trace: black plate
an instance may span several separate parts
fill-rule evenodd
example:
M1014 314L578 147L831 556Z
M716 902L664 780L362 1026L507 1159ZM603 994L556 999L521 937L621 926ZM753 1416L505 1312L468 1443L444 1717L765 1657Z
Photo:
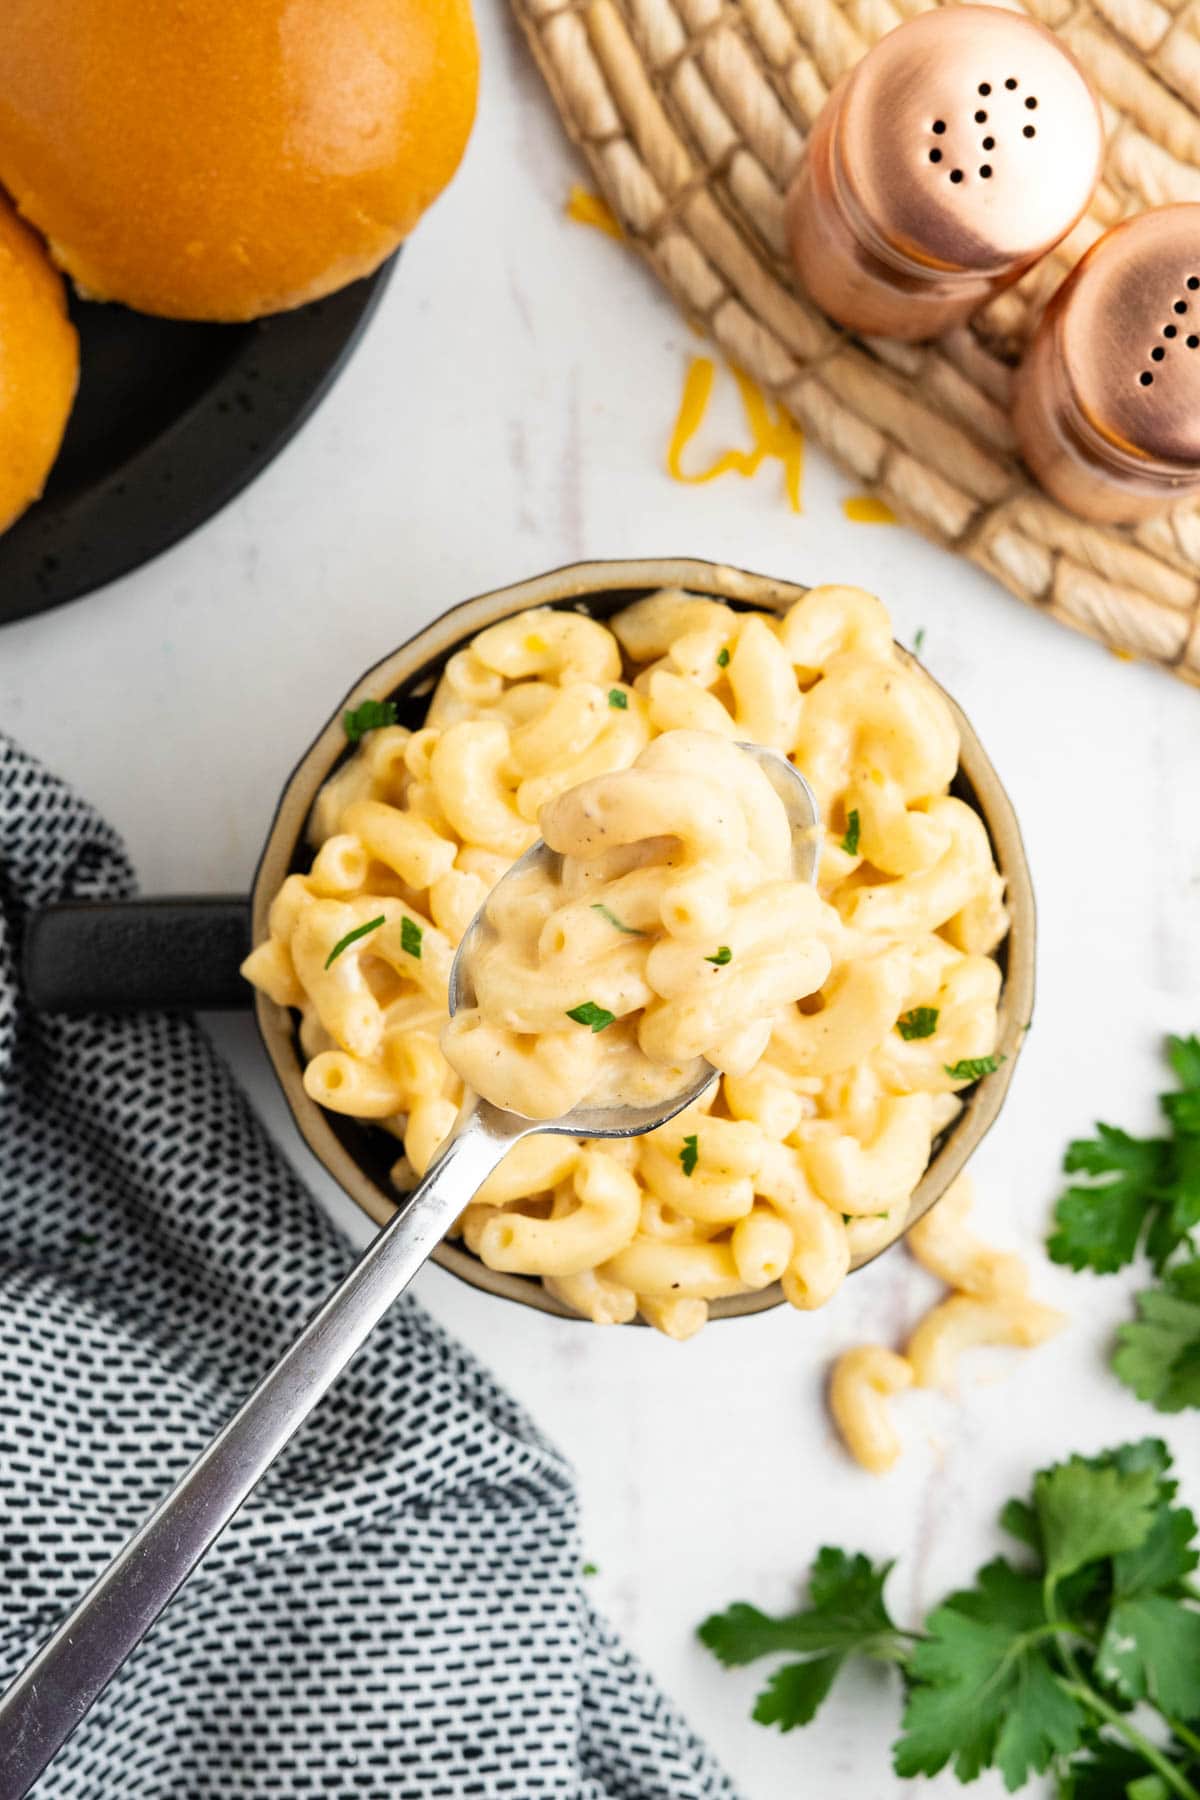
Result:
M256 477L301 426L337 376L382 295L395 259L374 275L312 305L239 327L163 321L116 306L71 301L81 341L81 383L64 444L43 496L0 540L0 625L88 594L162 552L208 519Z

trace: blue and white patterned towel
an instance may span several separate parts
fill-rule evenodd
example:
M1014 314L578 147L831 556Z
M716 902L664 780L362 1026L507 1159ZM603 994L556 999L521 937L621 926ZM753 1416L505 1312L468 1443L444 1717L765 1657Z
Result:
M488 1374L407 1299L398 1305L34 1790L52 1800L237 1800L239 1796L386 1795L388 1799L735 1800L732 1787L679 1716L580 1594L576 1496L568 1466ZM133 878L117 837L77 798L0 734L0 1688L13 1676L346 1270L350 1253L273 1147L207 1040L190 1020L153 1016L75 1021L34 1017L17 985L23 918L51 900L129 894Z

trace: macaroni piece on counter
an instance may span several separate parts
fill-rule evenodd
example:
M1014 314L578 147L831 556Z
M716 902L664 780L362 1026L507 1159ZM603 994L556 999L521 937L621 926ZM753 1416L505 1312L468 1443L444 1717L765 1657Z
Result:
M675 729L650 742L630 768L594 777L543 805L538 819L543 839L562 860L520 870L485 902L486 931L473 956L476 998L443 1027L441 1049L468 1087L496 1105L532 1119L557 1119L577 1106L658 1105L704 1078L704 1061L727 1075L750 1075L766 1052L775 1020L788 1006L817 992L828 977L838 920L812 888L795 880L791 825L782 801L757 761L722 735Z
M857 1256L897 1236L936 1137L960 1111L959 1093L993 1066L1001 974L993 954L1008 929L1002 886L982 819L949 789L959 764L957 727L938 689L897 651L882 603L856 588L815 588L781 617L739 610L675 589L642 598L605 625L574 609L529 611L486 629L448 661L420 730L388 723L384 705L354 719L361 742L321 791L310 824L312 868L285 880L244 973L275 1001L298 1012L307 1092L322 1105L387 1130L402 1148L392 1179L405 1190L425 1171L456 1117L464 1085L441 1048L453 951L497 880L547 829L575 856L585 844L579 786L620 794L624 778L662 788L684 734L703 733L706 809L667 818L697 860L689 904L707 950L662 912L671 882L659 849L642 846L602 866L603 895L530 896L538 947L525 914L508 922L539 983L539 956L575 959L568 1011L598 1010L560 1023L573 1059L588 1059L610 1034L592 1029L610 1011L620 1043L646 1032L667 1063L711 1049L726 1071L701 1102L646 1138L588 1143L541 1135L517 1144L467 1208L458 1226L467 1247L492 1267L538 1276L561 1301L600 1324L642 1317L674 1338L698 1331L712 1301L781 1283L787 1300L805 1310L825 1303ZM721 817L739 845L751 829L748 792L728 774L737 741L762 743L791 758L813 786L826 830L816 893L799 890L784 942L747 892L725 893L685 834ZM500 1042L530 1110L560 1112L546 1065ZM523 1034L535 999L526 968L506 1022L451 1035L459 1049L482 1030ZM755 958L777 978L768 1034L759 1002L737 982ZM723 1001L694 1015L679 997L693 979L699 949L709 996ZM715 864L728 867L730 843L709 841Z
M1028 1297L1029 1271L1020 1255L992 1250L966 1229L965 1219L973 1198L969 1178L961 1175L937 1205L911 1228L906 1242L917 1262L956 1289L927 1313L911 1333L903 1356L871 1343L844 1351L832 1367L828 1400L833 1420L850 1454L870 1473L885 1474L901 1455L901 1443L886 1405L886 1397L914 1386L953 1392L961 1352L979 1346L1036 1347L1059 1333L1067 1322L1064 1314Z

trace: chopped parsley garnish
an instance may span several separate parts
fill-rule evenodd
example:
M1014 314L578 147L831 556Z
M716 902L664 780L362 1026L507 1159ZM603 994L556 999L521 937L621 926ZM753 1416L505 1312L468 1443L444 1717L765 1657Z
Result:
M847 828L840 847L849 855L853 856L858 854L861 828L860 815L856 809L849 812L847 823Z
M699 1161L698 1134L691 1134L684 1137L682 1147L679 1153L679 1159L684 1175L689 1178L693 1175Z
M348 710L343 716L345 735L351 744L358 744L366 732L383 727L395 725L397 721L397 709L394 702L368 699L352 710Z
M901 1015L896 1024L896 1030L905 1041L921 1040L930 1037L935 1031L939 1015L939 1009L927 1006L921 1006L912 1009Z
M613 687L608 692L608 703L610 707L620 710L628 710L628 694L619 688Z
M422 948L423 928L410 918L404 915L401 924L401 947L404 952L418 960L422 958Z
M1116 1272L1144 1254L1159 1281L1136 1295L1137 1319L1119 1327L1112 1365L1116 1374L1136 1395L1165 1413L1200 1407L1200 1037L1168 1038L1167 1055L1180 1087L1159 1097L1168 1128L1167 1135L1139 1139L1112 1125L1098 1124L1096 1137L1070 1143L1063 1168L1078 1179L1059 1199L1048 1247L1052 1260L1101 1275Z
M1006 1058L989 1055L983 1057L962 1059L952 1065L943 1065L946 1074L953 1080L959 1082L975 1082L995 1072Z
M732 949L727 945L722 945L715 954L706 957L705 960L718 966L726 966L732 959Z
M645 936L645 932L625 923L620 919L603 903L592 903L591 909L599 913L613 928L622 933L640 937Z
M926 632L924 627L919 627L915 633L913 643L913 653L919 657L925 640Z
M615 1015L591 1001L586 1001L577 1007L568 1011L566 1016L583 1026L589 1027L594 1034L602 1031L614 1022Z
M384 925L385 915L381 915L347 933L331 950L324 966L327 971L332 965L350 945Z
M904 1681L904 1713L892 1765L901 1778L933 1777L949 1765L963 1784L994 1768L1012 1793L1044 1773L1059 1800L1196 1800L1200 1788L1200 1609L1193 1574L1199 1560L1195 1517L1178 1503L1167 1445L1150 1438L1089 1457L1076 1456L1036 1473L1027 1498L1009 1500L999 1519L1020 1550L985 1564L970 1585L945 1597L915 1633L894 1623L883 1594L893 1564L822 1547L810 1571L807 1605L785 1616L771 1616L742 1601L702 1623L699 1638L729 1669L769 1657L781 1659L757 1698L752 1718L786 1732L812 1721L844 1666L856 1658L899 1669ZM854 1790L875 1791L880 1785L864 1773Z
M716 660L718 667L724 669L729 665L730 659L730 653L727 647L723 647L718 654Z
M581 1572L584 1577L593 1577L599 1574L598 1566L593 1562L589 1561L583 1564Z

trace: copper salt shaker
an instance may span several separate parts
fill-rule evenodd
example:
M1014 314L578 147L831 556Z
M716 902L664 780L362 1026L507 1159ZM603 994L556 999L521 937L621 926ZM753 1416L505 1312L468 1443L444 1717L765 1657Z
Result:
M801 282L824 312L851 330L913 340L933 337L968 317L1055 245L1081 216L1099 178L1104 132L1098 104L1082 70L1054 35L1025 16L989 6L938 7L892 30L835 88L814 127L806 155L787 199L787 223L792 253Z
M1089 519L1129 523L1200 492L1200 204L1179 204L1148 211L1115 227L1093 245L1051 300L1019 372L1015 389L1014 422L1024 458L1044 488L1067 508Z

